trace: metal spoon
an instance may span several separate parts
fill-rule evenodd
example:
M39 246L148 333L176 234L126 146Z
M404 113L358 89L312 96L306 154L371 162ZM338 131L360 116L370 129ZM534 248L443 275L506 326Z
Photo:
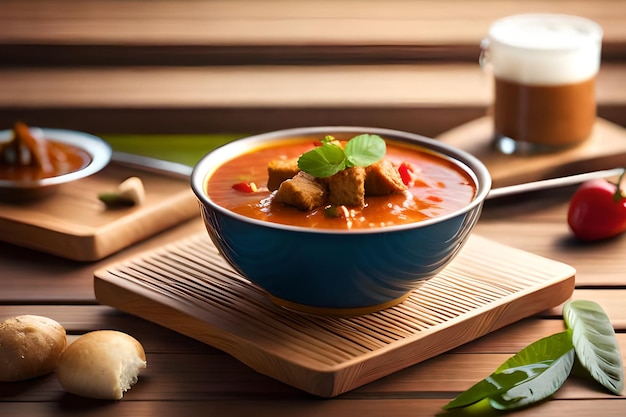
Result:
M175 162L158 159L146 156L138 155L116 151L113 152L111 160L115 162L123 164L127 166L139 168L153 172L163 174L171 177L186 178L190 177L194 167Z
M491 199L503 197L522 193L562 187L579 184L589 180L607 178L621 175L625 168L614 168L610 169L590 172L550 179L536 181L514 185L496 188L492 189L487 196L487 199Z

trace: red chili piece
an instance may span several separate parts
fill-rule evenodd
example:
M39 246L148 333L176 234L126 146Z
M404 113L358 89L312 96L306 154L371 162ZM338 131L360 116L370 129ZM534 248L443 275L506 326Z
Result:
M411 184L412 180L412 174L413 170L411 166L409 164L402 162L398 168L398 171L402 180L404 184L408 186Z
M242 183L237 183L232 186L233 189L240 192L249 193L253 193L259 190L254 182L245 183L247 182L240 182Z

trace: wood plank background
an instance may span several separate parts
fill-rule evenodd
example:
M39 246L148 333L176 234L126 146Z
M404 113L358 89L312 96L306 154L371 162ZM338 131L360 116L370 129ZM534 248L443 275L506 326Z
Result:
M291 2L287 0L141 1L4 0L0 17L0 126L8 127L17 119L44 126L69 128L99 133L173 133L254 132L308 125L358 125L397 128L434 136L487 113L492 93L491 79L478 66L479 45L491 22L506 15L528 12L555 12L581 15L597 21L604 28L603 63L598 82L599 116L626 126L626 2L618 0L581 1L427 0L393 0L385 2L361 0Z
M588 17L601 24L605 32L605 54L609 57L619 51L624 52L626 4L619 0L598 0L592 3L584 0L523 1L507 0L390 0L383 2L372 0L310 0L302 3L289 0L213 0L209 1L183 0L178 1L104 0L73 1L69 0L4 0L0 19L4 48L14 45L103 46L155 47L186 46L189 52L218 47L237 61L260 59L265 62L272 58L285 62L291 57L252 55L236 58L234 52L243 55L247 48L299 47L320 46L300 51L300 57L332 54L332 48L350 47L356 56L340 59L359 58L359 47L364 47L363 52L369 51L370 59L391 57L397 54L400 59L424 59L422 48L453 48L467 48L475 53L490 23L498 18L511 14L535 12L567 13ZM194 57L199 62L219 55ZM42 57L30 57L34 61Z

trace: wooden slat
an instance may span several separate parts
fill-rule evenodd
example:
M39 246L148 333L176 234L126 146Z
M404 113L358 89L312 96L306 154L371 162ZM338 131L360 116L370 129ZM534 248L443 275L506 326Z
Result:
M594 287L625 286L621 253L626 249L626 235L603 241L586 243L577 241L569 229L567 222L567 213L569 201L577 186L573 186L534 194L512 196L501 201L496 200L488 201L484 208L482 216L475 229L475 233L508 245L525 250L572 265L577 269L576 287Z
M231 67L198 68L194 67L165 67L98 69L71 68L53 69L7 69L0 71L0 106L21 108L78 107L127 107L131 108L186 107L226 108L247 107L358 107L386 106L401 107L417 104L446 105L487 105L491 94L491 79L483 73L477 64L424 66L412 65L365 66ZM603 102L609 103L619 101L620 94L608 87L603 89L604 81L611 84L626 80L623 67L607 65L599 81L599 89L603 94Z
M17 119L25 120L33 125L56 126L102 133L164 133L255 132L306 125L372 125L402 128L433 134L483 115L489 96L489 83L476 65L424 67L415 66L357 67L247 67L104 69L1 70L0 76L0 125L10 126ZM453 93L470 88L468 94Z
M157 401L147 404L142 402L124 401L114 404L88 407L91 403L72 398L62 398L61 407L55 404L43 403L8 403L1 408L13 417L49 417L66 416L68 412L78 412L83 416L102 416L109 410L114 410L115 415L123 416L147 417L156 415L154 409L158 409L159 415L183 415L191 417L210 415L252 415L262 417L291 417L295 415L303 417L335 416L358 415L364 417L371 417L385 415L420 417L431 417L442 411L441 407L451 399L417 399L409 397L405 398L323 401L308 400L298 401L263 399L214 400L186 401ZM599 410L605 417L623 417L624 401L613 399L599 399L585 402L573 400L550 401L516 412L515 416L523 417L540 415L547 416L578 415L596 415Z
M98 267L115 260L120 260L137 254L148 249L157 247L173 240L179 239L191 233L197 233L205 229L199 217L181 224L177 227L163 232L148 240L136 244L119 253L110 256L98 262L77 262L0 242L0 277L2 284L2 288L0 292L0 304L14 305L19 304L31 305L36 304L96 304L93 288L93 273Z
M400 43L448 43L480 40L491 21L505 15L529 12L549 12L578 14L595 20L603 26L608 40L621 39L626 35L620 22L626 17L626 5L618 0L598 0L592 5L583 0L572 1L558 0L547 3L540 0L531 0L526 2L475 0L464 1L446 0L434 2L427 0L392 0L382 3L373 0L357 1L318 0L303 2L293 2L289 0L271 0L260 3L253 0L215 0L208 2L190 0L153 2L92 0L78 2L70 0L36 1L4 0L2 14L3 38L8 40L37 39L52 41L80 40L87 42L102 39L138 41L147 40L164 43L192 42L223 43L255 43L306 42L327 40L331 43L386 43L390 40ZM41 24L38 31L31 30L34 24Z
M215 400L230 398L253 400L257 398L305 401L312 398L303 392L260 374L224 354L188 353L157 353L150 350L150 344L144 344L148 365L146 370L141 372L139 382L125 394L125 402L137 402L158 401L165 398L190 401L199 401L209 398ZM490 374L513 354L463 353L450 353L441 355L426 362L405 369L380 380L361 387L342 395L339 400L387 398L445 398L450 399ZM15 402L53 402L63 394L63 390L53 374L33 381L27 381L16 384L0 383L3 395ZM554 397L558 400L567 399L616 399L611 393L593 389L582 379L572 377ZM620 349L626 348L626 338L619 336ZM450 372L451 369L462 370L458 372Z
M400 109L417 105L446 106L477 106L485 108L490 104L492 95L492 78L480 69L479 64L441 64L433 65L321 66L307 66L291 67L270 66L190 68L186 67L172 68L164 67L103 69L66 68L60 69L0 69L0 106L23 108L75 107L127 107L131 108L186 107L226 108L247 107L273 108L294 107L326 107L339 109L345 107L391 107ZM617 87L626 84L626 64L606 64L602 66L596 82L599 106L623 105L626 100L625 93Z
M195 401L210 398L217 400L221 398L274 398L307 400L308 396L302 392L255 372L224 353L187 339L168 330L102 306L59 306L55 307L25 306L14 312L5 306L0 308L0 317L4 318L6 313L17 314L40 314L60 320L70 331L79 329L83 332L100 328L108 328L127 332L141 341L147 353L149 367L141 375L140 383L127 394L127 401L155 401L165 398L174 398ZM527 319L444 354L342 395L339 399L392 398L450 398L486 376L509 357L537 339L561 331L563 326L558 320L535 320ZM16 384L0 384L1 396L14 402L37 401L54 401L64 394L53 374L43 378ZM555 398L615 398L604 392L591 389L580 380L571 378ZM626 353L626 334L617 334L622 351ZM450 372L450 369L463 369L463 372ZM107 327L101 327L106 321Z
M203 354L216 353L220 351L186 336L181 335L173 331L140 318L120 311L112 307L101 305L0 305L0 321L13 316L28 314L47 316L57 321L64 326L69 335L79 335L95 329L114 329L126 332L135 336L153 352L160 353L194 353ZM512 354L517 352L538 338L558 332L563 329L563 321L559 319L525 319L453 350L452 353L487 353Z
M0 125L11 126L17 118L33 125L68 128L101 133L166 133L257 132L306 125L355 125L387 127L412 131L429 136L435 136L456 126L484 116L491 101L492 89L490 78L475 64L425 65L257 67L184 67L174 68L158 67L95 69L0 69ZM626 125L626 90L620 87L626 84L626 64L604 64L598 79L598 95L599 115L620 125Z
M451 351L451 354L481 353L498 354L507 354L511 355L516 353L535 341L553 334L563 331L565 327L563 320L561 318L547 319L536 319L542 315L537 316L519 321L504 328L496 332L491 333L471 342L461 346Z
M626 6L618 0L601 0L593 2L563 0L547 2L536 0L522 2L478 0L464 1L393 0L385 2L320 0L301 2L282 0L259 1L249 0L225 0L202 2L190 0L149 2L141 1L101 1L42 0L25 2L12 0L3 2L3 12L0 16L0 45L4 46L4 56L31 62L55 61L54 55L46 54L45 48L36 49L41 55L27 55L14 46L46 46L73 45L75 49L56 49L60 52L79 52L57 56L56 61L78 60L107 63L81 45L104 47L97 51L115 60L167 62L168 56L189 64L225 61L272 62L303 60L353 59L422 60L426 58L472 59L491 22L506 15L531 12L555 12L581 15L597 21L605 30L605 57L623 57L626 47L626 33L621 22L626 18ZM188 48L182 51L171 46Z
M155 353L216 353L220 351L205 344L135 316L124 313L112 307L99 305L26 305L15 306L0 306L0 321L17 315L30 314L47 316L61 323L70 335L79 335L94 329L115 329L135 335ZM525 319L455 349L450 353L485 353L514 354L537 339L562 331L564 327L560 307L537 315L533 318ZM619 301L623 295L623 291L607 290L576 290L573 298L591 300L600 304L609 316L620 339L626 337L626 312Z
M495 238L500 242L551 258L574 266L577 270L576 285L580 287L594 287L624 286L623 261L618 254L626 248L626 239L619 237L612 241L605 241L592 244L586 244L575 241L567 225L565 211L561 221L556 223L539 223L530 228L527 223L516 224L512 222L506 224L497 222L479 223L476 232L484 236Z
M128 333L135 337L153 353L202 354L221 354L221 352L209 346L177 333L134 316L129 315L111 307L99 305L24 305L0 305L0 322L7 318L25 314L46 316L60 323L66 330L68 336L77 336L93 330L112 329Z

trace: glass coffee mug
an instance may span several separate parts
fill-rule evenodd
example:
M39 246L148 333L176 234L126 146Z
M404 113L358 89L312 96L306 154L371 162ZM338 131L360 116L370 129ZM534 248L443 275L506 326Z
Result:
M561 150L581 143L590 137L596 118L595 79L600 66L602 28L594 22L581 17L556 14L525 14L506 17L494 22L482 44L481 64L485 69L488 65L493 73L495 85L493 108L494 128L494 145L501 153L534 153Z

